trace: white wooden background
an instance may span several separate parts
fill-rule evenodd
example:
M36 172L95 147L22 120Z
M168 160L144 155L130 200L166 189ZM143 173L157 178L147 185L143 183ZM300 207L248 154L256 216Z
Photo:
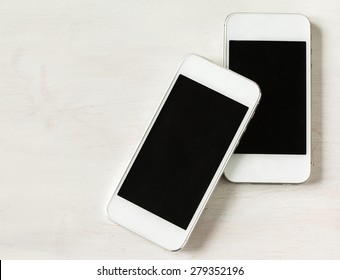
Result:
M340 259L340 120L340 2L336 0L243 1L239 0L224 1L170 0L157 1L105 0L1 0L0 5L0 259ZM294 186L266 185L241 185L231 184L222 178L185 249L175 253L169 252L110 222L105 215L106 205L146 126L167 88L182 58L189 53L197 53L222 64L223 19L230 13L239 11L258 12L298 12L307 15L312 22L313 50L313 174L308 183Z

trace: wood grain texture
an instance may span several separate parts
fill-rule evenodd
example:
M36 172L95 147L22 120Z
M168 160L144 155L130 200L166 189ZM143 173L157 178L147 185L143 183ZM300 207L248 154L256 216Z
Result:
M212 1L104 1L87 0L81 1L9 0L0 2L0 255L0 259L340 259L340 253L340 136L339 115L340 101L339 62L340 36L340 2L335 0L267 1ZM260 12L298 12L307 15L312 22L313 50L312 84L313 88L313 169L311 178L306 184L293 186L267 185L241 185L231 184L222 178L187 245L183 251L171 253L112 223L105 216L106 205L146 126L167 88L182 58L188 53L198 53L222 65L222 43L224 18L229 14L237 11Z

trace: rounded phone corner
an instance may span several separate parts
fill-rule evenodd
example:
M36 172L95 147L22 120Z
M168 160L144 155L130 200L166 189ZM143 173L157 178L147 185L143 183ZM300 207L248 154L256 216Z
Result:
M226 170L223 172L223 174L224 176L227 181L233 184L237 184L242 182L240 182L236 181L229 177Z
M107 219L108 219L113 222L114 222L114 221L110 213L110 211L111 199L107 204L105 211L105 212Z
M312 164L310 162L308 166L307 167L307 163L304 168L305 169L301 169L300 176L296 176L296 178L295 180L291 180L288 182L282 182L282 184L285 184L298 185L307 183L310 180L311 176L311 168Z
M308 172L299 180L295 183L293 184L304 184L308 182L311 178L311 173L312 175L311 168L309 168Z
M171 253L172 252L177 252L182 250L184 246L184 244L179 247L177 247L169 249Z
M225 169L223 173L224 178L228 180L229 181L230 181L228 177L227 176L227 172Z
M178 242L178 244L174 244L171 248L167 249L172 252L177 252L182 250L186 244L189 238L190 234L188 234L185 239L184 241Z
M190 61L196 62L199 61L203 61L207 62L205 61L213 62L208 59L198 54L193 53L190 53L186 54L182 60L181 65L180 63L180 67L185 63L190 63Z
M240 14L239 12L235 12L235 13L228 14L226 18L224 20L224 26L226 27L229 20L234 16Z
M257 93L256 100L256 105L254 109L254 113L256 110L257 106L260 102L261 101L262 93L260 86L254 81L250 79L248 79L252 84Z
M189 53L187 54L183 57L183 61L186 61L184 60L189 59L195 57L201 57L197 54L193 53Z
M309 18L305 15L301 13L297 13L297 15L301 16L302 20L303 18L304 20L309 27L310 29L311 25L311 22Z

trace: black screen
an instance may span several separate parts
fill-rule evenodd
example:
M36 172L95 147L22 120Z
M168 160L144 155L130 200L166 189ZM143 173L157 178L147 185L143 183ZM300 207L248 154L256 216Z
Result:
M235 153L258 154L306 154L306 42L294 41L230 41L229 46L229 68L234 71L254 81L260 86L262 95L260 103L253 118L250 123Z
M142 147L120 189L118 195L160 217L184 229L188 226L223 158L248 109L247 107L180 74L150 131Z

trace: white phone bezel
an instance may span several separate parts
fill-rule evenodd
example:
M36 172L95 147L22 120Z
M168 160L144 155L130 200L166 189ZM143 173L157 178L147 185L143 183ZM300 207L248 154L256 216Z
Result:
M302 183L309 179L311 168L311 35L310 22L306 16L299 14L278 14L256 13L235 13L228 16L225 21L224 34L224 66L229 69L229 55L228 48L230 40L250 40L273 41L306 41L306 101L306 155L278 155L256 154L234 154L231 158L225 171L225 175L231 182L254 183Z
M225 168L227 162L236 146L238 141L253 113L260 97L260 91L258 86L253 82L229 70L223 68L197 55L189 55L184 59L160 105L150 123L134 154L107 207L107 214L109 218L116 223L121 225L140 235L169 250L174 251L181 249L184 245L199 217L213 189L217 183ZM198 82L245 105L249 108L228 149L204 196L197 209L187 229L185 230L136 205L117 195L120 188L145 140L168 96L171 91L174 84L180 74Z

